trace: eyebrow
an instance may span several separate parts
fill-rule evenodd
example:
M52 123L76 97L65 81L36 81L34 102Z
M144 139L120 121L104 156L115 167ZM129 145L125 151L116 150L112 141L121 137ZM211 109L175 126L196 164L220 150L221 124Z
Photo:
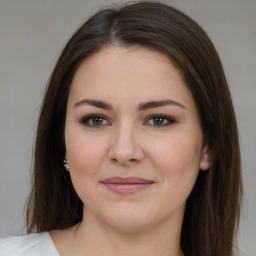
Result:
M152 101L140 104L139 106L139 110L141 111L146 110L151 108L155 108L164 106L168 105L172 105L180 107L184 109L186 109L186 107L182 104L178 102L173 100L168 99L166 100Z
M113 107L111 105L100 100L87 99L83 99L74 104L73 108L86 104L100 108L107 110L113 110Z
M167 99L168 100L151 101L144 103L139 104L138 110L141 111L147 110L152 108L163 107L161 106L171 105L180 107L184 109L186 109L186 107L182 104L178 102L173 100ZM100 100L88 99L83 99L75 103L73 107L75 108L82 105L87 104L99 108L107 110L113 110L113 107L109 104L105 102Z

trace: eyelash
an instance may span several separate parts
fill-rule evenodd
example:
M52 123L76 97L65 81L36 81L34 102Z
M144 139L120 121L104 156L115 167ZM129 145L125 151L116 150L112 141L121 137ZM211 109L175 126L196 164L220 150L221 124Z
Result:
M81 119L80 122L82 124L89 127L95 128L99 128L103 126L106 126L111 124L104 115L98 114L92 114L87 116L86 116ZM100 125L94 124L89 124L89 121L94 121L92 120L98 119L96 118L104 120L108 122L108 124L98 124Z
M146 122L149 122L149 120L156 118L164 120L166 122L167 120L167 123L158 125L156 124L150 124L153 126L157 128L160 128L172 125L174 123L176 123L176 120L173 118L172 117L161 114L156 114L152 115L148 118Z
M107 126L111 125L111 123L104 115L98 114L92 114L81 118L80 123L86 126L93 128L100 128L103 126ZM148 117L146 122L142 123L145 125L151 120L156 119L162 119L162 120L164 124L150 124L148 125L153 126L157 128L160 128L172 125L173 123L177 123L175 119L165 115L161 114L155 114ZM89 122L97 119L100 119L104 121L102 122L107 122L107 124L97 124L89 123Z

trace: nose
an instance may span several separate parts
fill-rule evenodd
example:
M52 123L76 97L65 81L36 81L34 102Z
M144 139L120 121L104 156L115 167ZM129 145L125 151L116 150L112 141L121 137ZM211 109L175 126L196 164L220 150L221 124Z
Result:
M108 156L108 158L112 161L124 166L136 164L142 161L144 157L144 152L142 146L141 146L139 141L140 139L136 131L136 128L130 127L127 126L129 125L121 125L123 126L115 130L112 139L111 145L109 149Z

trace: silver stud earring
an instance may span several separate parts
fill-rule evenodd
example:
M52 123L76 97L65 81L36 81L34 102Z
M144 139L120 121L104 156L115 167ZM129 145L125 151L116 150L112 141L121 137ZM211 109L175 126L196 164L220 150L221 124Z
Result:
M64 162L64 166L68 172L70 170L70 166L68 160L65 158L63 162Z

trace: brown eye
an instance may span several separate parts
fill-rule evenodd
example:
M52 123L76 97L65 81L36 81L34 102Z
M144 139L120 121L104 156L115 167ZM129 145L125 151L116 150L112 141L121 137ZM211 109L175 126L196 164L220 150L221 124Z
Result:
M83 125L95 128L99 128L103 126L109 125L111 124L104 116L100 115L92 114L94 115L90 115L85 117L81 119L80 123L84 124Z
M91 121L93 125L102 125L104 120L103 118L99 117L94 117L96 118L92 118Z
M152 119L152 120L154 124L155 125L160 126L158 125L163 125L165 121L165 119L161 117L155 117L153 118Z
M161 128L162 127L168 126L176 122L175 121L173 118L172 118L168 116L162 115L154 115L150 117L146 123L146 124Z

